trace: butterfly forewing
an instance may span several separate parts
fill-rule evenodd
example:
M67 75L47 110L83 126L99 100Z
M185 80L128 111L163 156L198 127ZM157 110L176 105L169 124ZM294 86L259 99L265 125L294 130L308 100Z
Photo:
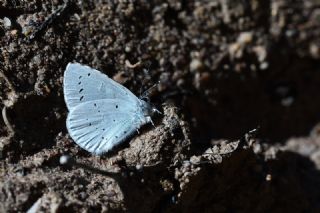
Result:
M64 96L67 106L70 112L74 107L80 104L89 101L103 99L118 99L130 101L135 102L139 100L133 93L123 86L109 78L105 75L98 71L87 66L82 65L78 63L69 63L66 69L64 76Z

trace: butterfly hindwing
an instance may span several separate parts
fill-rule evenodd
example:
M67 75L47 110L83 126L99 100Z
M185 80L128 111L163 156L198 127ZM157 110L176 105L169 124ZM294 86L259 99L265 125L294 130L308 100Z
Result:
M139 99L130 91L126 88L120 84L114 81L104 74L94 69L87 66L82 65L78 63L69 63L64 74L64 96L67 106L70 112L74 107L80 104L89 101L103 99L118 99L136 102Z
M106 131L103 137L103 139L100 143L96 148L96 154L100 155L110 150L117 145L121 143L133 134L133 133L143 124L138 121L133 118L134 119L128 120L124 119L114 124L109 130L110 131Z
M102 99L100 100L88 101L74 107L70 112L67 119L67 127L71 137L81 147L88 151L99 155L109 151L113 147L126 139L133 133L143 124L141 115L136 113L135 109L138 107L133 103L119 99L120 100L110 99Z

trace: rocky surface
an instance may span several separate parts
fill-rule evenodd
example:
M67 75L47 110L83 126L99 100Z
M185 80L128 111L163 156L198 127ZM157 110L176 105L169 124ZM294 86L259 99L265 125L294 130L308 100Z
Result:
M92 1L63 0L46 1L0 0L0 106L2 113L0 124L0 212L64 212L68 211L105 212L111 211L148 212L320 212L320 132L318 124L320 120L320 39L320 3L314 0L233 1L229 0L209 1L110 1L106 0ZM73 60L96 68L127 87L136 94L161 81L151 95L151 101L164 113L154 118L155 126L145 126L129 140L111 152L101 157L93 156L77 146L68 135L65 125L67 110L63 98L62 82L65 66ZM73 159L66 165L60 165L59 160L62 155L67 155Z

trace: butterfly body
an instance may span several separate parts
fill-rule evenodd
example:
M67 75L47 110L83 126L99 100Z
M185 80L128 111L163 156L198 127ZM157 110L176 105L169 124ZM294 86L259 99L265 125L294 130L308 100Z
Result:
M129 90L120 84L114 81L99 71L77 63L69 63L64 74L64 96L69 112L66 123L68 131L73 140L82 148L96 155L100 155L109 151L115 146L119 144L125 140L138 130L141 126L147 123L152 123L151 116L157 110L148 103L138 98Z

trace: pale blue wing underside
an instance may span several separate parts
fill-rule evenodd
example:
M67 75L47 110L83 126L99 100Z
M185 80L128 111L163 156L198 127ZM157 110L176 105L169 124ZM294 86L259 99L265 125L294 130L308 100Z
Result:
M104 99L100 100L88 101L87 102L80 104L73 108L70 112L67 119L67 127L70 135L77 144L84 149L92 153L99 155L103 154L122 142L132 134L141 126L143 125L143 115L137 114L134 108L136 108L133 103L119 99Z
M80 104L89 101L103 99L117 99L126 100L133 103L139 101L137 97L130 91L126 88L120 84L114 81L99 71L78 63L69 63L64 74L64 96L67 106L70 112L74 107Z

